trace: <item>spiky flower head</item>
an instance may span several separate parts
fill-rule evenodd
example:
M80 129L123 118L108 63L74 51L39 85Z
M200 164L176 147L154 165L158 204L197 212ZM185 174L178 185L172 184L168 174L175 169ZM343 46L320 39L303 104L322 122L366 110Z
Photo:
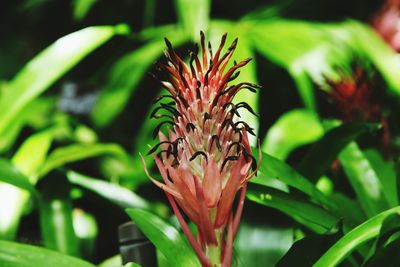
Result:
M391 136L387 118L382 109L381 96L382 92L380 82L373 69L368 68L368 66L360 62L354 62L351 72L338 70L340 77L339 81L327 80L330 89L328 93L330 99L336 106L339 112L341 119L345 122L363 121L374 122L374 123L379 122L382 127L382 132L381 149L383 154L387 159L391 157L391 147L390 149Z
M168 73L168 81L161 81L162 85L168 90L169 94L159 97L156 101L160 104L151 115L156 118L167 118L156 127L154 134L159 136L161 142L148 152L153 155L164 182L164 184L150 177L155 184L164 190L177 217L181 224L183 230L198 256L203 266L230 266L233 240L237 232L243 205L247 181L255 174L257 167L256 161L252 154L247 134L254 134L253 129L245 122L240 120L239 110L243 108L255 114L251 107L245 102L235 103L231 101L240 90L255 91L259 86L245 81L234 85L227 85L239 75L238 69L248 64L251 58L247 58L227 69L227 65L237 45L236 38L225 53L221 53L226 40L226 34L223 35L218 49L214 56L209 42L206 48L204 33L201 33L201 58L197 54L197 47L190 55L190 63L186 64L173 49L171 43L165 38L167 49L165 53L168 64L159 64L160 69ZM182 215L181 210L197 227L197 240L190 231ZM164 135L159 129L166 124L171 126L168 130L168 134ZM238 203L233 213L233 204L238 191L241 191ZM162 103L165 99L173 101Z
M375 90L378 84L368 72L361 64L354 64L351 72L350 73L338 70L341 77L339 81L335 81L327 80L328 84L331 89L329 93L331 100L335 103L342 118L345 122L363 120L375 122L381 120L381 109L377 99L377 90Z

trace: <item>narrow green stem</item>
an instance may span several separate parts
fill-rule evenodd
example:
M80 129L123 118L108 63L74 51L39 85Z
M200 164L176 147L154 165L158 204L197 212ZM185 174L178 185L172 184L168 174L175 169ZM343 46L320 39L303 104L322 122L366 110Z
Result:
M206 255L210 261L212 267L221 267L222 262L221 261L221 253L222 255L221 247L222 241L221 243L222 232L220 229L216 229L215 232L216 238L218 243L216 244L218 245L207 245L206 248L206 252L205 250Z
M219 245L216 246L212 245L206 247L206 255L209 259L212 265L212 267L220 267L221 265L221 249Z

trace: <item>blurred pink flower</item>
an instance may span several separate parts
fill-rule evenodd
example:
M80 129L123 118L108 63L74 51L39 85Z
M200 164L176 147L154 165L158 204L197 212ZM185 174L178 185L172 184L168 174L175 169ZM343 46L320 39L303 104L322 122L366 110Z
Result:
M400 0L387 0L382 8L374 17L372 21L372 25L375 29L382 37L392 48L398 52L400 52Z
M219 47L214 56L209 42L206 49L204 33L201 33L201 44L202 54L200 60L197 55L197 48L191 53L190 64L186 64L173 49L171 43L165 38L167 47L166 54L167 64L158 64L160 68L168 73L168 81L161 82L170 94L159 97L156 101L160 102L168 98L173 101L161 104L153 111L152 118L167 118L156 127L154 135L159 135L160 143L150 150L165 183L152 179L146 169L148 177L158 186L164 190L184 232L203 266L231 266L233 240L237 232L244 202L247 182L256 172L258 167L255 159L252 154L248 139L248 133L254 134L253 130L246 122L235 119L240 118L238 110L244 108L255 114L246 102L234 104L232 100L239 91L245 89L254 90L260 87L255 84L244 82L229 86L227 84L239 75L238 69L246 65L252 58L247 58L224 72L237 44L237 38L221 57L227 34L223 34ZM193 235L183 217L181 210L197 227L197 240ZM232 208L237 191L241 191L235 213ZM172 129L168 129L167 137L159 129L166 124L172 125Z

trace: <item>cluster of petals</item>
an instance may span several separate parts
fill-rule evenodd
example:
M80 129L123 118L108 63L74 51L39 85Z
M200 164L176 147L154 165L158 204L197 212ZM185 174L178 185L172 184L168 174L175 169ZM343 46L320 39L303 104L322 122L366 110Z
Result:
M344 121L348 122L360 120L371 121L379 121L381 117L381 109L376 97L377 91L376 93L377 82L375 82L365 69L357 65L356 65L351 73L339 72L341 75L341 81L327 81L331 88L330 97L336 105Z
M400 52L400 0L387 0L382 8L374 17L372 21L372 25L375 29L382 37L392 48L398 52Z
M197 254L203 266L212 266L205 252L209 247L217 247L221 249L221 258L222 266L229 266L231 262L233 240L237 232L245 195L247 181L257 172L257 164L249 145L248 134L254 134L253 129L244 121L240 121L240 109L245 109L255 114L251 107L245 102L236 103L232 100L240 90L254 91L260 87L251 83L243 82L233 85L229 85L239 74L238 69L246 65L252 58L248 58L228 68L228 64L237 45L237 38L222 54L226 39L226 33L222 36L220 44L214 56L210 43L206 46L204 34L201 32L201 54L199 59L197 46L191 53L188 65L174 50L170 42L166 39L167 48L165 52L167 63L158 63L159 68L168 74L167 81L161 81L162 86L170 93L155 99L158 106L150 116L163 119L154 131L154 136L159 136L160 142L148 152L153 156L164 182L154 179L147 173L151 180L165 192L186 236ZM197 237L190 231L183 214L187 216L197 227ZM161 130L168 126L168 131L165 135ZM238 201L234 206L235 198L240 190Z

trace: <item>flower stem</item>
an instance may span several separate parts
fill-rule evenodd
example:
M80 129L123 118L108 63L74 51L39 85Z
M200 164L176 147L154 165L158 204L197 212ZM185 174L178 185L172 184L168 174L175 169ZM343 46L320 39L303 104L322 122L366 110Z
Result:
M212 267L220 267L221 265L221 248L219 245L215 246L216 245L211 245L206 247L206 255L210 261Z

